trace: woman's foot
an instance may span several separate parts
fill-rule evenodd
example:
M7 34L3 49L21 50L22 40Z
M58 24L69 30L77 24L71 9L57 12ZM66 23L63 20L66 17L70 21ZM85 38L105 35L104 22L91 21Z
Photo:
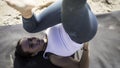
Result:
M24 18L30 18L35 10L36 9L42 9L42 8L47 7L53 3L55 1L50 1L46 3L40 5L36 5L35 1L33 0L5 0L7 4L21 13ZM34 9L32 8L36 8Z
M32 10L35 6L34 2L31 1L33 0L5 0L7 4L21 13L23 17L28 18L30 18L32 15Z

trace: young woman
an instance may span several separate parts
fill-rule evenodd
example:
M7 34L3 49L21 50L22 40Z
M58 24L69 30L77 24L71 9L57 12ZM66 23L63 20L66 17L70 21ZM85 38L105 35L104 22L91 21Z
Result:
M22 14L23 18L23 25L26 31L27 30L29 32L36 32L41 31L47 28L46 33L48 41L47 42L47 46L45 49L46 51L48 46L49 47L47 52L45 53L48 53L48 57L52 63L58 66L65 68L87 68L88 66L88 51L83 51L82 57L80 61L75 61L73 58L69 57L79 49L77 48L82 48L83 46L82 44L89 41L90 40L95 36L97 29L97 22L96 18L90 9L90 8L86 2L86 0L59 0L54 3L41 13L37 15L32 12L32 9L37 6L30 4L23 2L25 1L17 0L15 3L14 0L6 0L7 4L19 11ZM41 43L40 40L37 42L38 39L36 38L29 38L33 40L31 42L37 47L38 45L38 48L30 48L28 47L32 47L31 44L29 44L29 41L31 41L27 38L24 38L24 39L20 41L21 46L23 46L22 48L23 52L25 52L27 51L31 53L32 52L33 57L34 55L35 54L45 48L43 47L45 46L39 46L44 44L39 44ZM55 49L51 49L55 47L55 48L59 48L61 49L53 50ZM41 7L45 6L46 5L41 5Z

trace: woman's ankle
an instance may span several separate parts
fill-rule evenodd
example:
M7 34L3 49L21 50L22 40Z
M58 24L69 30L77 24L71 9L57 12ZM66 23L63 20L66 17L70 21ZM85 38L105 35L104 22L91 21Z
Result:
M25 12L20 14L22 15L22 16L27 19L32 17L33 13L31 12Z

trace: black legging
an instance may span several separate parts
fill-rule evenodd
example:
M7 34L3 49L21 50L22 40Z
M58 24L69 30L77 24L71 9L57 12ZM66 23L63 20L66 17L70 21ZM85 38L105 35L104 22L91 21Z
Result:
M59 0L57 1L51 5L41 13L37 15L33 14L33 16L31 18L27 19L23 18L23 25L25 29L29 32L33 32L32 33L36 32L41 31L47 28L57 24L59 23L63 23L63 26L66 32L68 33L72 40L74 40L76 42L81 43L86 42L90 40L95 36L97 29L97 20L95 16L91 11L87 3L86 4L86 0L63 0L63 2L62 4L62 0Z

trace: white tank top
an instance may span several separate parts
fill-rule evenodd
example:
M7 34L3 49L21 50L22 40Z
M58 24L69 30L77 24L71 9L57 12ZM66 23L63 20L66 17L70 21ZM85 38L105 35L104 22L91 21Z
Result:
M59 56L64 56L64 57L73 55L75 52L83 47L83 44L79 44L71 40L71 39L67 33L65 31L62 25L62 23L58 24L54 26L47 29L46 32L48 39L48 43L45 51L43 57L46 58L48 57L44 55L48 52L51 53L52 53Z

